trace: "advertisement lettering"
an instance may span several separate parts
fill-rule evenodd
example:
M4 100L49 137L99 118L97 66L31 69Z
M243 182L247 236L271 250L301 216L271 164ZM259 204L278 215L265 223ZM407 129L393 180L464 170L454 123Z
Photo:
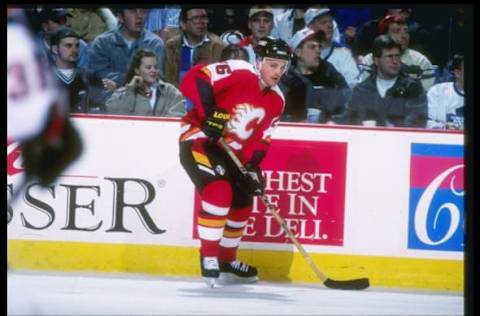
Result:
M104 220L98 218L105 218L106 209L96 207L96 202L102 198L102 188L106 190L105 186L93 185L64 184L60 183L44 188L36 183L30 183L26 187L23 199L18 205L21 211L16 212L12 206L8 205L9 219L9 225L17 215L21 223L22 229L37 231L46 230L55 222L57 215L64 218L65 222L60 229L70 231L80 231L91 232L96 231L105 226ZM156 194L155 187L147 180L135 178L119 178L105 177L113 186L112 193L106 194L113 197L108 204L111 222L105 232L126 233L132 233L125 223L126 209L134 210L146 231L152 234L161 234L166 231L158 227L147 209L148 205L154 201ZM7 184L7 192L11 197L17 188L12 184ZM133 196L137 197L138 202L131 202ZM60 207L54 208L61 202L65 203ZM64 195L58 192L65 192ZM58 190L60 186L63 190ZM87 221L90 225L86 226Z
M274 140L268 154L262 163L262 167L265 184L265 195L277 209L289 228L302 243L307 244L342 246L343 241L347 143L340 142L292 141L284 140ZM256 242L281 243L290 242L281 227L260 201L256 197L254 201L253 210L244 233L243 241ZM199 237L196 229L196 218L200 208L199 197L196 193L193 232L194 239Z

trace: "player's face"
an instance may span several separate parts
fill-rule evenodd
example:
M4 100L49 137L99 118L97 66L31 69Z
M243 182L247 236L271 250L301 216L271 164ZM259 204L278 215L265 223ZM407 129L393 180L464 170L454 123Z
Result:
M65 62L76 64L78 59L79 51L79 39L74 37L67 37L60 40L60 41L58 45L58 58L59 58Z
M144 29L147 14L147 10L143 9L124 9L119 16L119 22L122 23L127 32L135 36L139 36Z
M266 86L271 87L277 85L280 80L282 76L287 70L288 65L288 61L280 59L270 58L264 58L260 70L260 74L263 81Z
M159 71L157 58L153 57L143 57L139 68L138 69L138 73L143 79L145 84L150 85L152 84L158 79Z
M374 60L379 76L384 79L392 79L399 75L401 64L401 59L400 61L401 53L398 48L393 48L391 49L383 49L382 57L375 57Z

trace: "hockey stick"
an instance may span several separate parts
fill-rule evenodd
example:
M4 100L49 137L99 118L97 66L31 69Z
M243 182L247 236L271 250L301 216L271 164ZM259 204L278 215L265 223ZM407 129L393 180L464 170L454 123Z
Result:
M260 198L263 203L283 229L287 235L297 248L305 260L317 276L326 287L334 289L357 290L365 289L369 287L369 278L363 278L348 280L334 280L329 278L323 273L319 269L316 265L313 260L298 241L276 209L268 200L266 196L264 195L260 196ZM221 137L218 142L228 154L243 175L249 176L248 171L229 146L225 142Z

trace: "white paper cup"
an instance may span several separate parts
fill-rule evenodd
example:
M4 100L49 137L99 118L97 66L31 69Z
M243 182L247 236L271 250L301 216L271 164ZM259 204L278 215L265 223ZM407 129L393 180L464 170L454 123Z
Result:
M371 127L375 127L377 122L375 121L377 120L364 120L363 122L362 120L362 125L365 126Z

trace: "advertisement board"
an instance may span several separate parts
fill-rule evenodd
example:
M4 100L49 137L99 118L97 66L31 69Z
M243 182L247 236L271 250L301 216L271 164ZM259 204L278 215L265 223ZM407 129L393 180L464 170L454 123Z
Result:
M266 195L307 251L338 278L351 278L354 272L361 278L367 270L374 285L458 289L463 287L464 188L463 133L413 129L398 129L282 123L275 132L269 153L262 163ZM72 119L84 142L83 154L46 190L33 181L21 189L23 173L21 158L16 142L7 143L7 196L19 193L19 198L7 209L11 216L8 223L9 263L12 267L35 269L130 271L146 273L198 275L198 241L196 226L198 207L198 194L179 161L178 142L180 128L179 119L92 115L77 115ZM256 200L239 251L251 263L260 266L265 279L311 281L316 279L273 218ZM182 265L177 266L178 258L182 258ZM80 253L83 260L74 260Z
M463 146L457 145L441 145L435 144L414 143L411 145L410 192L409 223L408 247L414 249L457 251L463 252L464 248L464 181L463 177L464 163L464 158Z

